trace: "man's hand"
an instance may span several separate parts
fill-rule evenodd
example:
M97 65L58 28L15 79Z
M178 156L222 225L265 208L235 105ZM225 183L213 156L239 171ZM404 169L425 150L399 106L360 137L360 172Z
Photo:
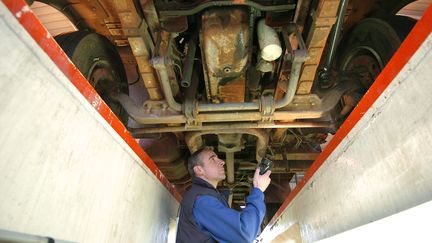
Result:
M261 175L259 174L260 170L260 168L258 167L255 172L255 174L253 180L253 186L259 189L263 192L266 190L269 185L271 180L269 176L270 176L271 172L269 169L265 174Z

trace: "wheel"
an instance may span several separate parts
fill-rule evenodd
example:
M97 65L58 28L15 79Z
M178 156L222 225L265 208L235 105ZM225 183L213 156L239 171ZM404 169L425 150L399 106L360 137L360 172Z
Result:
M391 26L391 25L380 19L370 18L362 21L357 25L349 35L348 39L344 44L343 53L339 61L339 70L343 72L350 71L360 74L361 78L360 81L364 87L369 87L400 45L401 41L397 34Z
M128 94L128 85L125 71L120 57L114 45L105 37L96 33L85 31L77 31L56 36L55 38L58 43L71 60L93 87L101 97L122 122L123 124L127 124L128 116L126 112L120 104L109 97L113 93L123 93Z
M353 79L360 84L361 88L354 89L343 96L341 101L342 109L340 113L340 118L345 118L356 105L375 80L397 50L406 36L415 24L415 20L404 16L395 16L386 20L375 18L369 18L365 19L359 23L350 31L344 40L341 45L341 53L337 59L337 67L339 71L340 82L346 79Z

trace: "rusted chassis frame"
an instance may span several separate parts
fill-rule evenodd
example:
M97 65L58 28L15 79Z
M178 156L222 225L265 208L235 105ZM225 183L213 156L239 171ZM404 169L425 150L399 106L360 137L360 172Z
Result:
M324 117L337 105L342 95L353 88L353 84L348 82L340 84L324 94L322 99L312 95L304 96L310 98L310 102L305 108L303 103L296 103L295 99L292 103L283 109L274 112L268 119L272 121L291 121L299 119L315 119ZM156 106L148 109L144 109L136 105L128 95L117 95L116 98L125 108L131 117L140 124L185 124L188 118L180 112L172 111L168 106ZM207 123L213 123L217 122L223 124L230 122L231 128L236 125L231 122L259 122L263 120L263 114L259 111L239 111L235 112L217 112L199 113L195 115L195 120L198 124ZM301 123L291 123L287 122L285 127L302 127ZM275 127L284 127L284 123L274 123ZM311 123L310 126L319 126L319 123ZM256 128L261 127L257 123ZM304 108L295 108L299 106ZM194 130L192 126L190 129Z
M325 117L338 103L342 95L351 88L347 84L343 84L321 95L322 99L315 95L293 95L298 83L301 67L308 56L303 41L296 32L296 35L301 46L300 50L290 50L286 40L287 36L285 32L283 39L287 48L285 55L288 56L287 60L293 64L286 94L282 99L276 100L267 97L255 102L212 104L197 103L192 97L192 102L178 103L174 100L169 80L160 80L160 88L155 85L145 86L149 90L156 90L163 93L165 100L161 100L162 94L158 94L143 105L137 105L126 95L116 95L117 99L135 121L140 124L154 126L141 129L136 133L155 133L164 132L243 128L243 129L264 128L317 127L332 127L333 124L321 122L304 121L304 120ZM153 1L139 1L144 11L145 20L136 13L134 6L119 0L112 2L113 7L119 14L119 18L132 47L142 47L133 49L139 64L146 63L146 65L140 65L140 71L146 84L149 79L149 75L157 72L160 79L169 79L167 72L169 64L164 61L169 61L165 53L157 51L155 46L146 47L143 43L151 39L149 36L157 37L157 29L158 23ZM223 4L245 5L262 10L274 10L266 8L275 6L261 6L252 1L246 1L241 3L228 1L223 1ZM202 1L200 7L216 6L217 1ZM165 17L169 17L173 9L165 8ZM295 5L289 4L285 6L285 10L293 9ZM42 0L51 4L55 1ZM171 124L161 127L157 124ZM145 49L149 53L138 52ZM190 6L181 10L195 8ZM277 10L281 10L281 6L278 6ZM299 119L303 122L295 121Z
M203 123L220 123L218 129L238 127L231 122L260 122L254 125L246 124L238 125L243 128L262 128L262 124L271 124L266 128L303 127L309 126L314 127L324 127L328 126L318 123L312 123L294 124L287 121L293 121L299 119L314 119L326 116L338 103L342 95L352 87L352 83L342 83L323 94L321 99L315 95L295 95L302 65L308 56L305 45L299 33L295 29L294 33L300 45L300 49L292 50L288 41L288 30L286 29L283 36L284 41L287 47L283 61L292 63L291 73L287 91L282 99L274 100L273 96L263 96L258 101L239 103L205 104L196 101L194 95L198 80L196 77L191 79L191 84L186 93L188 102L180 104L174 100L172 91L169 85L170 81L166 71L170 60L164 55L153 57L151 61L153 66L159 74L163 93L165 97L165 101L149 101L144 104L144 108L136 105L127 95L121 94L114 95L113 98L120 102L132 118L139 124L187 124L183 130L176 127L171 130L169 127L162 129L157 128L149 129L149 131L160 132L197 130L202 130ZM274 121L284 121L286 122L275 125ZM295 100L303 100L299 102Z

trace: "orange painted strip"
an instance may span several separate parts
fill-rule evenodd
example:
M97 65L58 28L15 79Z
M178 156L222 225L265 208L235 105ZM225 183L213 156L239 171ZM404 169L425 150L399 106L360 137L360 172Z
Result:
M302 189L304 186L330 155L337 147L373 104L404 67L420 46L432 31L432 5L428 7L428 8L421 19L416 24L410 33L389 62L377 78L376 80L340 128L324 150L317 158L306 173L303 180L296 187L287 197L282 205L271 220L267 227L271 227L276 223L277 219Z
M156 164L152 160L139 145L116 116L101 98L94 89L82 75L79 70L75 67L54 39L48 32L31 10L24 0L1 0L31 36L53 61L72 83L88 101L124 140L150 170L176 199L177 201L181 201L181 196L174 187L167 179L158 168Z

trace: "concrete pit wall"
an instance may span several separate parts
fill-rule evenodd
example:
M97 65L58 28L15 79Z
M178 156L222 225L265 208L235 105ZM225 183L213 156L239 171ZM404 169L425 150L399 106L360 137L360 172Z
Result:
M166 242L168 235L168 225L176 216L179 204L177 200L147 167L140 158L123 140L78 91L17 21L1 1L0 3L0 31L1 35L0 52L0 178L0 229L50 237L75 242Z

